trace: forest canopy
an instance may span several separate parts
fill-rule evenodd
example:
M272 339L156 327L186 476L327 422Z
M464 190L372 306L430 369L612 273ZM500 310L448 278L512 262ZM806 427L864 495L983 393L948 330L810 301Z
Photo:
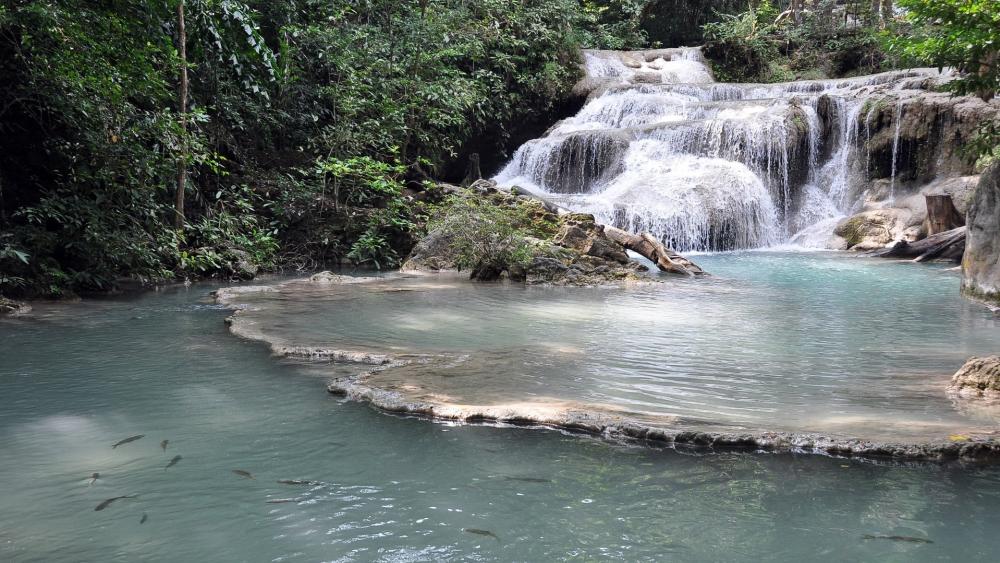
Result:
M0 294L55 295L112 288L121 277L155 281L205 276L252 277L259 269L314 267L343 261L391 268L410 247L426 210L411 194L434 189L433 179L460 180L470 152L505 156L531 127L545 126L561 114L579 75L580 48L640 48L649 44L641 23L662 3L642 0L37 0L0 3ZM829 35L820 16L830 0L791 3L752 2L750 12L730 17L720 13L707 28L719 78L746 78L754 69L771 81L822 68L827 74L881 69L893 63L878 35L899 21L914 30L913 41L899 46L899 56L967 70L964 91L996 90L996 11L989 0L898 0L909 12L902 18L867 9L859 32ZM798 6L803 12L780 24L782 10ZM787 48L816 43L822 52ZM954 33L964 42L985 48L960 49ZM811 33L825 33L823 43L812 42Z

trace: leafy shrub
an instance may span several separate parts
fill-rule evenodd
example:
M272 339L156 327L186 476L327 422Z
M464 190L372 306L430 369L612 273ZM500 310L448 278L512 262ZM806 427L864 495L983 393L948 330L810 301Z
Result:
M526 228L527 218L519 208L497 204L474 197L452 196L431 219L428 226L431 230L439 230L452 241L452 247L456 257L455 264L461 270L470 270L472 277L480 279L495 279L503 272L525 266L531 260L532 252Z
M775 41L771 34L775 30L774 23L777 11L769 0L765 0L757 6L750 5L747 11L734 15L721 15L721 21L708 23L702 27L706 40L705 52L712 62L717 78L727 81L766 81L770 78L771 62L778 58L779 54Z
M378 269L395 267L399 262L399 258L385 237L373 229L366 232L354 242L346 256L356 264L361 265L369 264Z

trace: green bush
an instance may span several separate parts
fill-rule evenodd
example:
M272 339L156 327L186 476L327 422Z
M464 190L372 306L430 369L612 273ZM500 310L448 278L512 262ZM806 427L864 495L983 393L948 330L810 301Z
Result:
M259 268L316 267L347 259L384 268L394 264L410 247L420 211L403 192L442 172L469 143L489 139L499 153L525 122L541 120L567 97L579 74L579 47L641 47L645 40L638 26L644 0L420 2L332 0L187 0L187 68L190 79L187 114L182 117L176 94L181 67L176 0L51 0L44 2L6 2L0 9L0 162L0 227L11 247L30 254L30 262L3 260L3 291L31 294L58 294L111 288L122 275L151 281L194 276L245 276ZM173 201L179 160L187 169L185 225L175 232Z
M495 279L503 272L523 268L531 259L532 253L527 226L531 221L518 206L499 205L489 201L474 197L453 196L432 217L427 228L438 231L452 241L452 248L456 257L455 263L459 270L469 270L472 277L479 279Z

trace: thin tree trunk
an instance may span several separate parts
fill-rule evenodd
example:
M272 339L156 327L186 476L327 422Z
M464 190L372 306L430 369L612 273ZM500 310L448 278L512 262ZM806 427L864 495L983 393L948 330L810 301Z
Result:
M188 82L186 48L186 36L184 6L184 0L180 0L178 4L178 35L180 63L181 65L179 91L179 105L181 134L180 139L180 152L177 162L177 179L175 209L175 227L179 230L183 229L185 221L185 197L187 153L187 106Z

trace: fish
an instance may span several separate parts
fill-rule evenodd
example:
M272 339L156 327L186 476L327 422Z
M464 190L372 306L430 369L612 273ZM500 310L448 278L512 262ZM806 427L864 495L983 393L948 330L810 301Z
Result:
M481 529L471 528L463 528L462 531L467 533L484 536L490 537L494 539L499 542L500 538L490 531Z
M140 439L144 437L144 435L136 435L121 440L111 446L114 449L121 445L129 443Z
M913 543L924 544L930 544L934 543L933 541L925 538L895 535L886 536L884 535L879 535L865 534L862 538L866 540L880 539Z
M100 475L98 472L94 472L91 476L91 480L88 486L92 485L99 479Z
M165 452L169 443L169 440L166 439L161 441L160 445L163 451Z
M284 498L282 499L271 499L266 501L267 504L277 504L288 503L299 502L299 499L291 498Z
M135 498L139 495L124 495L110 498L103 501L95 507L94 511L101 511L108 507L114 502L120 499Z
M177 464L178 462L182 460L182 456L180 455L175 455L171 460L165 467L164 470L173 466Z
M148 520L148 516L144 511L139 522L141 524L143 524Z
M528 482L533 483L550 483L554 482L550 479L544 478L528 477L506 476L504 477L506 480Z
M239 476L249 479L255 479L251 473L249 472L244 470L236 469L231 472Z
M281 479L276 482L280 484L293 485L317 485L321 484L320 482L307 480L283 479Z

